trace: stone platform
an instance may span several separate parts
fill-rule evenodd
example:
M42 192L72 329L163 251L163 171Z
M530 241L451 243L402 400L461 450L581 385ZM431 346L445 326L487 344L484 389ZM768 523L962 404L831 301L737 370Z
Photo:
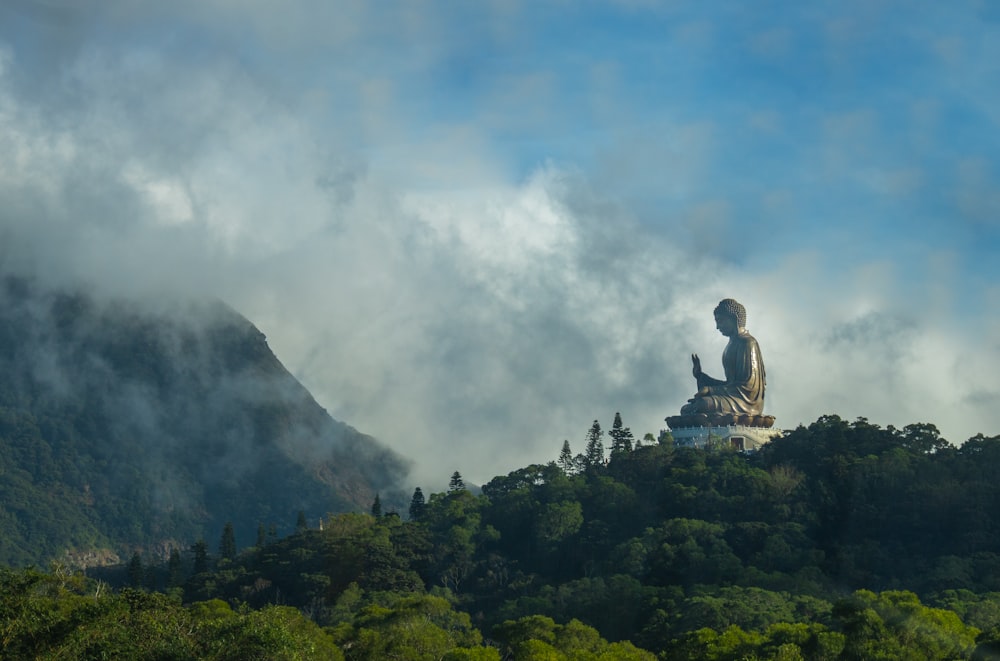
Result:
M711 439L730 445L739 451L752 452L757 450L772 440L783 435L783 431L779 429L741 425L727 425L729 426L671 427L670 431L676 444L681 447L705 447Z
M740 451L755 451L773 439L784 434L781 430L772 428L775 420L773 416L724 414L720 415L697 414L689 415L670 416L665 419L676 444L683 447L705 447L712 438L732 446Z

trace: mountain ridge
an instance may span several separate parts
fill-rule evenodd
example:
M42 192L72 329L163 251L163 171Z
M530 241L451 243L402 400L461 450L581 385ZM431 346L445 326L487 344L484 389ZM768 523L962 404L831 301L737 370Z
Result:
M392 502L408 470L407 462L375 439L330 416L272 353L261 330L221 301L105 299L84 292L44 289L30 279L7 275L0 284L0 533L0 563L19 565L66 557L80 564L102 562L139 548L161 554L201 537L212 540L226 522L232 522L243 545L252 540L253 530L261 526L284 532L292 529L299 511L312 521L329 513L365 509L379 491L384 502Z

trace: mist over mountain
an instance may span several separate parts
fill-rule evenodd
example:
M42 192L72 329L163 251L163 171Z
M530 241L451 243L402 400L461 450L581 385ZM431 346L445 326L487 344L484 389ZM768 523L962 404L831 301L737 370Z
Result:
M331 418L271 352L263 334L242 316L219 301L103 299L80 291L53 291L27 279L7 275L0 283L0 563L20 565L66 556L81 564L98 564L138 548L160 554L203 537L212 545L226 521L234 524L240 546L252 544L261 525L279 535L292 529L301 510L312 523L330 513L368 508L378 491L383 503L395 501L410 464L369 436Z

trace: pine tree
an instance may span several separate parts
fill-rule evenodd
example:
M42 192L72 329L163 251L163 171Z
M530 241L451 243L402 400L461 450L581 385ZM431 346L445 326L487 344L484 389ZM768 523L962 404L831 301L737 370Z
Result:
M266 530L263 523L259 523L257 530L256 543L256 549L263 549L267 542Z
M144 574L143 567L140 554L137 550L133 555L128 565L127 572L129 584L134 587L138 587L142 585Z
M460 473L456 470L451 477L449 484L449 492L455 492L463 490L466 488L464 482Z
M237 549L233 524L228 521L224 526L220 542L219 550L221 558L229 560L235 560L237 553Z
M203 573L208 571L208 559L207 544L203 539L199 539L191 548L194 555L193 573L198 574Z
M169 556L168 565L168 587L177 587L183 584L182 565L180 551L176 548L172 548Z
M376 493L374 500L371 506L371 513L373 517L378 518L382 517L383 513L382 506L379 493Z
M584 461L586 468L591 468L604 465L603 433L598 420L594 420L592 426L587 435L587 440Z
M616 412L612 428L608 435L612 438L611 453L612 459L621 454L632 452L633 436L629 428L623 426L620 412Z
M411 521L421 521L426 511L426 503L424 495L420 487L416 487L413 494L409 508L409 517Z
M564 439L564 441L557 464L567 475L571 475L577 472L577 464L571 451L569 441Z
M620 412L616 412L612 428L609 433L612 440L611 447L611 457L613 458L625 451L622 436L623 425Z
M308 523L304 511L300 510L297 515L296 528L296 532L302 532L308 529Z

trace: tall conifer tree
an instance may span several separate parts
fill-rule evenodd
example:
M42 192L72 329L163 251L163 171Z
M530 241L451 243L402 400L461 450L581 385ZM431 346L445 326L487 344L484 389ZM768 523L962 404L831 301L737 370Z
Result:
M259 523L257 530L256 543L256 549L262 549L266 545L267 541L266 529L263 523Z
M564 439L564 441L557 464L568 476L575 473L577 468L577 464L571 451L569 441Z
M620 412L616 412L612 428L608 435L612 438L611 453L611 457L613 458L621 454L631 452L633 448L633 442L634 438L629 428L623 426Z
M207 545L204 539L199 539L191 548L194 555L193 573L198 574L203 573L208 571L208 556Z
M592 425L587 435L587 442L584 457L585 467L590 468L603 465L604 463L603 433L598 420L594 420Z
M177 587L183 585L182 562L179 550L173 547L170 552L168 563L168 574L167 583L168 587Z
M142 585L144 574L144 570L139 552L135 551L127 567L127 572L129 584L134 587L138 587Z
M231 522L227 522L224 527L220 542L220 555L223 559L234 560L237 554L237 549L233 524Z
M426 503L424 495L420 487L416 487L413 494L409 508L409 517L411 521L421 521L426 511Z

